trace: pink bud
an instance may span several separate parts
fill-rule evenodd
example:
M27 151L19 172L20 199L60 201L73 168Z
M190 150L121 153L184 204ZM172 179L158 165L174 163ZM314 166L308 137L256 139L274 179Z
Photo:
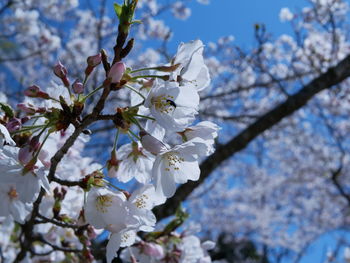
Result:
M35 114L37 109L38 108L36 108L32 105L27 105L23 103L19 103L21 104L17 104L17 107L21 110L28 114Z
M144 243L144 245L143 250L146 255L148 255L157 259L162 259L164 256L164 252L163 247L157 244L153 243Z
M140 131L139 136L140 134L142 146L148 151L156 155L162 152L163 151L167 150L167 149L164 143L160 141L145 131L143 130L144 131Z
M61 78L61 79L67 76L67 70L65 66L59 61L58 60L58 64L55 65L53 70L55 75L59 78Z
M113 84L117 83L121 80L126 69L126 67L124 63L122 62L118 62L113 65L108 73L108 76L106 76L110 79L110 83Z
M37 97L38 93L40 90L40 88L38 86L34 85L31 86L24 90L24 95L30 97Z
M100 53L99 54L92 56L88 57L87 60L87 64L92 67L95 67L101 63L102 59L102 57Z
M42 91L41 91L39 87L35 85L29 87L24 91L24 95L30 97L38 98L49 99L49 95L46 93Z
M53 70L55 75L62 80L63 84L67 87L69 87L70 83L69 84L69 79L67 77L67 72L68 74L66 67L62 65L60 61L55 65Z
M11 132L19 130L21 128L22 124L21 120L17 118L13 118L6 124L6 128Z
M73 90L76 94L80 94L83 93L84 87L82 83L77 80L76 79L72 86Z

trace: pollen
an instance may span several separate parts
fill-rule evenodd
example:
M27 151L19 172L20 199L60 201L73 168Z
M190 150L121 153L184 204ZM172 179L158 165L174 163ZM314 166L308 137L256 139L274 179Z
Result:
M18 196L18 194L15 188L12 187L8 193L8 195L10 198L11 199L16 199Z
M96 198L96 209L101 212L104 213L106 213L108 207L112 206L112 196L108 195L101 195Z
M184 158L180 157L177 153L169 153L164 157L166 158L167 166L165 169L165 171L170 172L172 168L175 172L176 171L180 170L179 164L180 164L185 161Z
M146 207L146 200L150 198L147 195L143 194L141 195L136 199L135 203L134 203L137 208L141 209Z
M121 241L122 243L126 243L129 238L130 238L130 234L128 233L124 233L121 237Z
M152 103L159 112L168 114L174 111L176 107L176 103L174 101L174 96L167 95L163 95L161 96L155 97L152 99Z

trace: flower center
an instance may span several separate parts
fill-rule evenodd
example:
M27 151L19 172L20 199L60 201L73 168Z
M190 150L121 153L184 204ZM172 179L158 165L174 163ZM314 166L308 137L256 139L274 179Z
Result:
M108 207L112 206L112 197L108 195L101 195L96 198L96 209L101 212L104 213L106 213Z
M11 187L10 192L9 190L8 195L12 201L13 198L14 199L16 199L18 196L18 194L15 188Z
M162 113L170 113L174 111L176 107L176 103L174 101L174 97L169 95L163 95L156 97L152 98L152 104L154 104L155 108Z
M129 233L124 233L121 237L121 243L126 243L131 236Z
M146 207L146 200L149 199L147 195L143 194L139 196L134 203L137 208L141 209Z
M184 158L180 157L177 153L171 152L173 153L167 153L165 157L167 163L167 167L164 169L169 172L172 169L176 171L177 170L179 170L179 164L183 162L184 162Z

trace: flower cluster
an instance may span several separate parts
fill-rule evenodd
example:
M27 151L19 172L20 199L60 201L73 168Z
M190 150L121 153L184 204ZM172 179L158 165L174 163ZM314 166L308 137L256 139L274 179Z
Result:
M192 262L194 252L196 258L211 261L197 238L191 235L178 236L168 231L154 238L153 232L143 242L137 235L138 231L151 232L155 229L157 221L151 209L162 204L175 193L177 184L198 180L200 175L199 159L214 152L214 143L219 127L215 124L207 121L195 122L199 106L199 92L208 87L210 82L209 72L203 58L203 43L199 40L181 44L174 58L166 65L132 70L122 60L132 49L133 39L129 40L124 47L130 27L134 23L133 16L137 1L127 1L121 6L115 3L115 10L120 22L114 57L111 62L105 50L87 58L84 81L72 80L68 69L60 62L52 69L57 81L62 84L53 83L51 87L43 89L34 84L24 91L25 101L17 105L17 111L4 102L0 103L3 114L0 121L0 195L3 200L0 205L0 219L4 227L4 246L2 251L7 261L26 262L48 260L58 261L65 257L72 261L83 260L89 262L94 262L91 240L99 233L105 230L110 233L106 251L107 263L112 261L120 247L132 246L137 240L143 251L160 254L154 257L160 260L169 253L180 262ZM103 121L113 121L116 134L110 157L105 166L97 164L90 158L82 157L81 153L91 134L89 125ZM109 95L122 89L130 91L130 106L115 108L113 114L103 114ZM101 65L105 71L105 78L99 87L89 87L89 78ZM119 186L134 179L138 182L137 188L132 191ZM172 248L167 252L156 251L160 241ZM9 241L11 236L20 240L21 247L16 247ZM119 145L119 137L130 138L130 143ZM91 111L87 104L94 104ZM17 222L19 227L14 227L13 221Z

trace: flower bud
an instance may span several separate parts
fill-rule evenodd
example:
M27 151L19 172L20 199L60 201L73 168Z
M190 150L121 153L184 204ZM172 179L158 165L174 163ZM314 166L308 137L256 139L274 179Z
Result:
M68 74L66 67L62 65L60 61L56 64L53 70L55 75L62 80L63 84L67 87L69 87L70 84L68 79L67 76L67 72Z
M20 119L16 118L12 118L6 125L6 127L10 133L11 132L16 131L20 129L22 125L22 123Z
M37 109L37 108L32 105L28 104L30 105L27 105L23 103L19 103L18 105L17 103L17 108L18 108L28 114L35 114Z
M57 62L59 63L55 65L53 70L55 75L59 78L61 78L61 79L67 76L67 72L68 74L66 67L59 61Z
M83 93L84 87L82 83L77 80L76 79L72 86L73 90L76 94L80 94Z
M24 90L24 95L30 97L37 97L38 93L40 90L40 88L38 86L34 85L31 86Z
M92 67L95 67L101 63L102 59L102 57L100 53L99 54L92 56L88 57L87 60L87 64Z
M39 98L48 99L50 98L48 94L47 93L42 91L38 86L34 85L33 85L29 87L24 91L24 95L30 97Z
M156 155L166 150L168 150L167 149L164 143L160 141L145 131L143 130L144 131L140 131L139 136L140 134L142 146L148 151L155 155Z
M110 83L113 84L120 82L126 69L126 67L124 63L122 62L116 62L111 68L108 73L108 79L110 79Z

